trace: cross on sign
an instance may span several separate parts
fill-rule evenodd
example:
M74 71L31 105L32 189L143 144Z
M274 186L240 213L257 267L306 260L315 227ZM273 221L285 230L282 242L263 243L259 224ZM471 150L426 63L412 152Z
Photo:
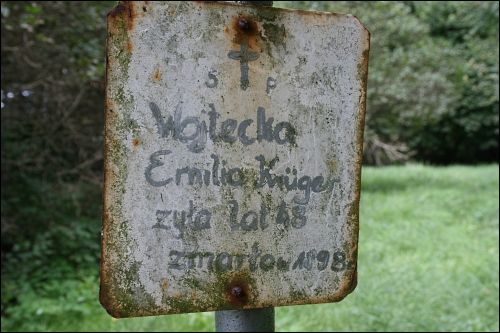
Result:
M257 60L259 58L259 54L255 52L250 51L246 39L240 45L240 51L230 51L227 56L231 59L240 61L241 81L241 89L245 90L248 88L249 84L248 72L249 70L248 62Z

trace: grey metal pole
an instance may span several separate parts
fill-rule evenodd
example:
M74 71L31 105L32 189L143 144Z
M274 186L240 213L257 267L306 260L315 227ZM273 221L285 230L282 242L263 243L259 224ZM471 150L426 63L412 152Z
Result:
M275 326L274 307L268 308L253 309L241 310L237 310L215 311L215 324L217 332L275 332ZM240 4L263 6L272 6L274 1L229 1Z
M239 310L217 311L215 315L216 327L217 332L275 332L274 313L274 307L267 308L244 310Z

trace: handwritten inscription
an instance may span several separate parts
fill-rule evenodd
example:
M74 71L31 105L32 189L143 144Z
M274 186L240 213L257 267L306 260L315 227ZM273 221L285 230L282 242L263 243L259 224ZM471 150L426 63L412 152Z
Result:
M284 258L282 255L277 257L271 254L262 252L259 247L259 243L254 243L249 254L231 254L227 252L216 253L210 252L188 252L173 250L169 251L169 259L168 268L175 270L206 269L209 271L237 271L247 267L252 273L258 270L267 271L276 270L285 272L292 270L305 270L309 271L316 270L321 271L329 269L335 272L340 272L346 270L349 264L346 258L346 254L341 250L332 250L334 251L312 249L308 251L303 251L297 256L293 258Z
M189 151L198 153L204 150L208 139L215 143L218 142L233 143L239 140L245 146L251 145L255 143L270 142L275 141L278 145L295 144L296 131L290 123L285 121L274 124L274 117L266 117L266 110L262 107L258 107L256 111L256 128L253 135L248 133L250 126L254 123L254 119L245 119L238 124L237 120L229 118L218 124L218 120L221 116L216 110L214 104L209 104L208 119L208 127L206 120L203 120L196 116L182 117L182 103L178 104L173 115L168 115L165 119L160 109L153 101L149 103L152 114L156 121L158 133L162 138L166 138L171 137L175 140L186 144ZM202 110L201 114L207 114L207 110Z
M306 205L288 205L282 200L277 207L269 207L269 205L262 202L259 210L253 210L243 211L236 200L230 200L227 204L227 215L223 216L223 220L227 223L231 231L251 231L266 230L271 224L280 225L287 229L292 228L299 229L305 226L307 222L306 209ZM174 229L178 232L174 237L179 239L183 239L184 233L188 230L198 231L212 228L211 220L214 213L207 209L197 209L190 199L187 209L160 209L156 211L156 223L151 227L154 228L168 230ZM271 210L277 212L271 214Z
M256 189L265 187L272 188L276 187L285 192L296 191L302 192L302 195L296 195L293 200L298 204L307 204L310 199L311 193L318 193L332 190L333 186L339 180L336 178L325 179L323 175L312 176L306 175L298 176L298 172L296 168L287 167L284 174L272 174L271 170L275 164L279 159L266 160L263 155L255 156L255 160L259 162L259 173L250 172L246 169L241 167L226 167L222 165L227 165L226 161L221 159L218 155L211 154L211 166L207 169L202 169L188 166L169 171L165 171L166 175L158 176L153 175L155 169L160 168L166 164L159 158L173 153L169 150L161 150L153 153L150 157L150 161L145 171L145 178L149 184L156 187L160 187L169 185L184 186L186 185L198 187L207 186L220 186L241 187L247 184L251 184Z
M216 154L211 154L205 169L188 165L173 169L169 167L165 161L167 157L174 158L172 150L162 149L152 153L144 173L146 181L153 187L190 186L197 188L213 186L239 188L249 186L257 190L262 188L277 189L285 193L295 192L291 203L281 200L276 204L261 202L260 209L244 209L237 200L229 200L218 223L225 223L231 232L253 232L264 231L273 226L280 226L286 230L303 228L307 223L307 206L313 193L330 192L339 179L335 177L326 178L321 174L313 176L299 173L295 166L287 166L282 173L271 172L279 160L279 156L268 159L262 154L254 156L258 169L228 165L224 158ZM183 116L183 103L178 103L172 114L160 109L156 102L150 101L148 106L156 123L157 132L160 138L173 140L185 144L188 151L194 154L202 153L210 139L213 143L232 144L238 141L244 146L275 143L281 145L296 146L297 129L288 121L275 122L274 117L267 115L265 108L260 106L255 109L255 117L239 121L232 118L222 119L214 103L208 104L209 110L201 110L200 116ZM200 268L205 268L209 271L218 270L240 270L246 263L251 271L257 270L268 271L274 269L285 271L300 269L312 270L314 266L320 271L325 270L331 261L331 271L343 271L347 266L345 253L341 251L311 250L302 252L294 260L261 253L258 243L254 243L250 255L204 252L187 252L175 250L170 251L168 269L181 270ZM188 231L199 231L212 229L214 212L207 208L197 207L192 200L188 200L187 207L179 209L168 208L156 210L156 219L152 225L153 229L173 231L173 238L183 240ZM256 60L257 56L247 50L247 46L243 42L240 52L232 51L227 56L241 62L242 87L244 91L248 86L248 61ZM215 71L210 71L205 85L210 88L217 88L218 81ZM270 94L277 84L274 78L268 76L266 84L266 94Z

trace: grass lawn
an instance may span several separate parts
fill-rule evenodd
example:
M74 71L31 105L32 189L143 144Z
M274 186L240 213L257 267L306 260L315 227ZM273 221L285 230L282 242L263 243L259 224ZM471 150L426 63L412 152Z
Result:
M276 331L287 331L499 331L499 165L471 167L458 166L442 168L412 165L403 167L363 168L360 226L358 288L340 303L276 308ZM107 315L97 300L98 280L96 270L94 275L75 283L74 289L66 297L35 299L34 313L26 313L26 320L15 322L2 317L2 330L135 331L214 331L213 313L190 314L116 320ZM78 311L71 311L74 302L86 305ZM55 302L61 310L67 305L67 310L49 311Z

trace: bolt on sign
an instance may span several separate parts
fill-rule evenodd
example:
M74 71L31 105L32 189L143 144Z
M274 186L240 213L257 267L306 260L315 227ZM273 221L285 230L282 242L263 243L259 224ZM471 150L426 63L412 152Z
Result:
M340 301L356 287L359 197L369 41L369 33L355 16L208 2L144 2L121 2L108 16L104 201L100 301L113 317L125 317Z

